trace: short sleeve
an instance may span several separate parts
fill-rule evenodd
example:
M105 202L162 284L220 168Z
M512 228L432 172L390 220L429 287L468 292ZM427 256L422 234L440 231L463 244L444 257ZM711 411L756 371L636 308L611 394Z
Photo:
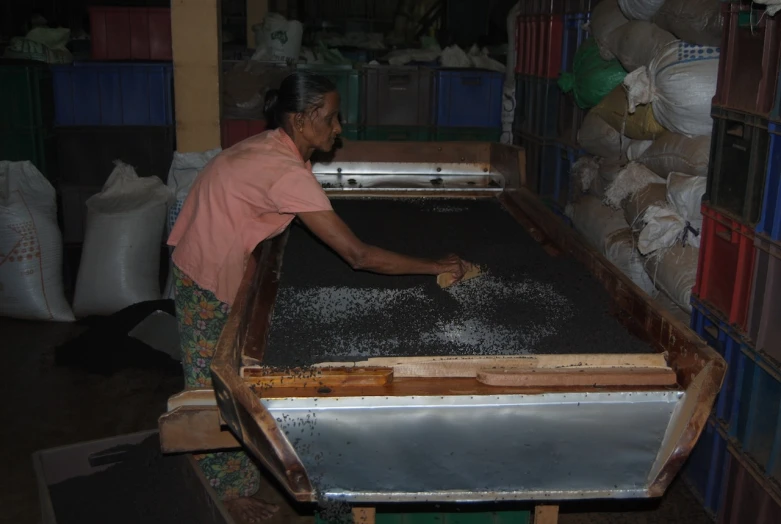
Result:
M279 213L288 213L292 214L305 212L328 211L332 210L332 206L325 192L312 173L305 169L294 169L285 175L270 188L269 197L276 207Z

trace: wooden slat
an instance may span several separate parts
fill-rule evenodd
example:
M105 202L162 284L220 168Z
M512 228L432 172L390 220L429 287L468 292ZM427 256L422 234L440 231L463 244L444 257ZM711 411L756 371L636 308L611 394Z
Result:
M546 355L522 357L517 356L473 357L378 357L355 363L345 362L319 363L316 368L342 368L352 366L357 369L378 366L392 368L395 378L426 377L476 377L479 370L497 367L508 368L653 368L665 369L669 367L662 353L633 355L623 354Z
M364 368L337 368L317 370L313 369L294 371L274 371L267 368L243 368L242 373L245 382L258 387L289 387L293 388L314 386L331 388L338 387L385 386L392 382L394 373L392 369L387 367L366 367Z
M375 524L376 520L376 508L353 508L352 511L353 520L354 524Z
M559 506L555 505L539 505L535 507L534 524L557 524L558 522Z
M651 368L590 368L528 369L512 368L510 369L495 369L478 371L477 380L484 384L494 386L540 387L551 386L671 386L676 384L676 375L671 369Z

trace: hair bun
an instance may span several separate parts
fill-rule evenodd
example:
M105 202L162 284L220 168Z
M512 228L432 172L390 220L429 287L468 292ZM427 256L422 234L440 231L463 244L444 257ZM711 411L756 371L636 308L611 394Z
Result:
M274 114L278 102L279 96L279 89L269 89L266 93L265 97L264 106L264 113L268 116Z

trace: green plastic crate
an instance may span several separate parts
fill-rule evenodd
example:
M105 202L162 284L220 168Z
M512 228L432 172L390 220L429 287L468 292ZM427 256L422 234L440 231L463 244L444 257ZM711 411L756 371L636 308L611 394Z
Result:
M502 133L501 129L489 128L436 128L435 141L458 141L481 142L499 142Z
M429 127L411 126L367 126L364 131L362 140L371 141L432 141L434 137L433 129Z
M55 138L53 132L42 129L27 131L0 132L0 160L21 161L30 160L50 182L56 182L55 169L55 163L56 150L54 142Z
M442 513L438 512L416 513L376 513L376 524L529 524L531 520L530 511L501 511L499 512L456 512ZM316 516L316 524L345 524L343 523L331 523Z
M341 98L341 118L343 124L358 124L360 121L360 101L361 97L360 90L362 86L359 71L354 69L351 65L315 65L299 64L297 68L321 75L331 80L336 86Z
M362 140L362 131L360 127L356 125L342 125L342 131L340 136L348 140Z
M0 129L3 133L14 130L21 130L32 131L39 128L51 128L54 120L54 110L52 77L48 67L36 65L16 65L0 64Z

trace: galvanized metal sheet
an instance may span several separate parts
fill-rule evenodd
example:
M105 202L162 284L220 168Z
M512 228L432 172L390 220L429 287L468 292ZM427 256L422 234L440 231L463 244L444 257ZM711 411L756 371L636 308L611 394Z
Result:
M449 174L435 173L431 175L417 174L355 174L333 173L320 173L315 175L320 184L327 188L335 188L350 191L358 191L362 189L381 190L424 190L429 191L436 190L445 193L451 191L487 191L499 193L504 189L504 180L501 175L485 174Z
M640 497L647 496L648 477L681 392L638 392L436 397L366 397L262 399L293 445L321 497L359 502L519 500Z
M314 163L312 167L314 175L327 174L373 175L378 174L409 175L435 176L440 175L482 175L489 171L489 164L461 163L403 162L332 162L328 163Z

